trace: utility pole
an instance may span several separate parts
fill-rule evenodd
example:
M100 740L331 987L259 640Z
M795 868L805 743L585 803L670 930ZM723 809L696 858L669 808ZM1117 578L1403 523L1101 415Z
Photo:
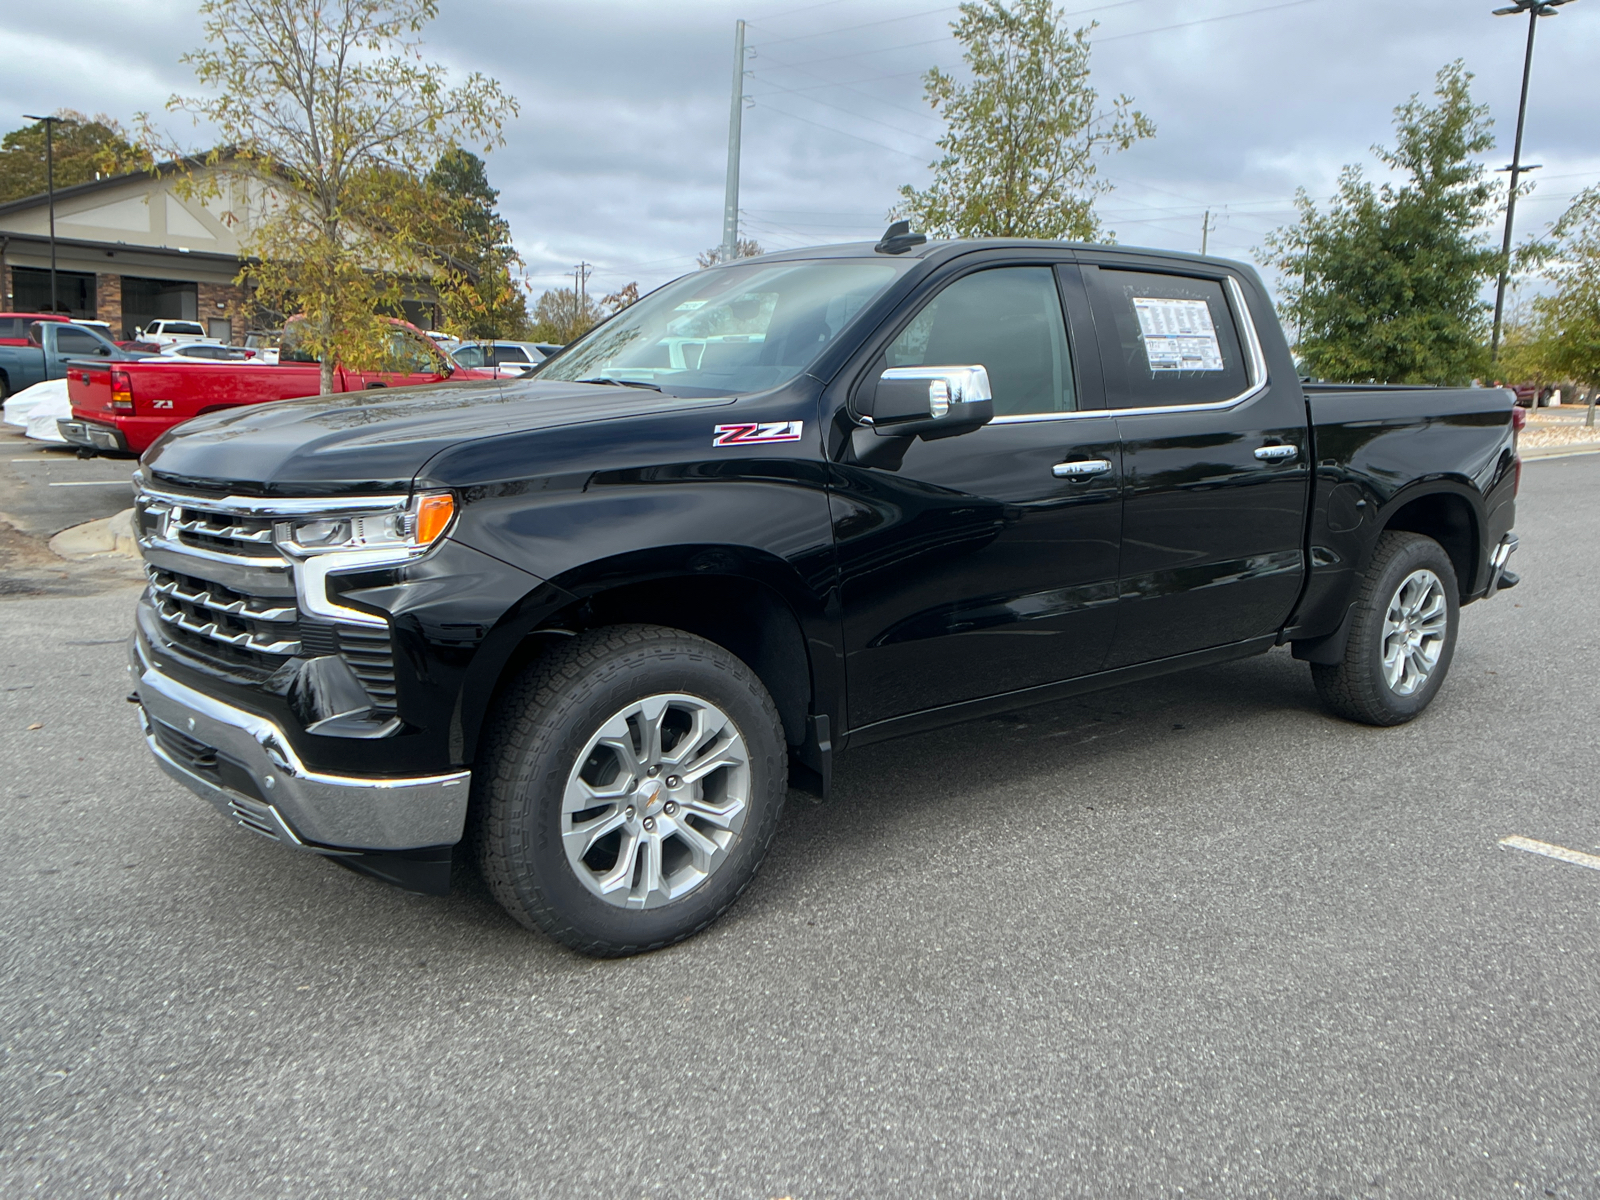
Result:
M720 254L721 262L731 262L736 258L738 247L738 209L744 78L745 74L745 21L739 19L736 23L735 49L729 125L723 232Z
M574 293L579 314L587 313L586 294L586 282L592 270L592 264L581 262L575 266L574 275Z
M1572 0L1515 0L1512 6L1493 10L1493 15L1514 15L1527 12L1529 20L1519 106L1512 161L1509 167L1510 183L1502 251L1502 261L1497 284L1491 343L1491 361L1496 361L1502 330L1505 292L1508 280L1510 258L1512 249L1514 214L1520 176L1527 170L1520 163L1537 19L1557 15L1556 9Z
M1201 256L1207 255L1209 227L1209 209L1207 209L1204 214L1202 226L1202 237L1200 251Z
M54 315L58 310L57 285L57 263L53 175L53 128L62 118L54 116L37 116L23 114L26 119L45 123L50 259L50 295L51 299L50 310Z

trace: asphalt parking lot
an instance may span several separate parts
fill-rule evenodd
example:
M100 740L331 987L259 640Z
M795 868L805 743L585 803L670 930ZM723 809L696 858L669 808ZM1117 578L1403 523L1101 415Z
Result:
M132 591L0 600L1 1013L0 1196L449 1197L1600 1197L1600 871L1502 846L1509 834L1599 854L1595 599L1600 583L1600 455L1531 462L1524 474L1518 590L1467 610L1450 680L1428 715L1394 731L1348 726L1321 714L1306 672L1286 652L868 748L842 759L829 803L792 802L769 864L734 912L697 940L620 963L577 958L511 923L464 868L449 899L413 897L233 829L151 765L122 696Z
M63 529L124 510L132 504L131 477L138 464L135 458L100 456L80 458L72 447L28 440L16 426L0 425L0 513L18 530L47 539Z

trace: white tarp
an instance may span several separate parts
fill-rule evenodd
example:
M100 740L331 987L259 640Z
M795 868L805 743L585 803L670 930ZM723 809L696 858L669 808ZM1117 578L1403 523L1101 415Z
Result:
M72 414L65 379L37 385L27 391L59 385L57 390L45 396L34 404L27 417L26 434L28 438L45 442L64 444L66 440L60 433L56 423L58 419L69 419Z
M1204 300L1133 297L1133 305L1141 327L1149 366L1152 371L1220 371L1224 369L1217 336L1208 305Z
M7 399L4 405L4 423L23 428L27 427L29 414L38 403L47 398L67 395L66 379L45 381L26 388Z

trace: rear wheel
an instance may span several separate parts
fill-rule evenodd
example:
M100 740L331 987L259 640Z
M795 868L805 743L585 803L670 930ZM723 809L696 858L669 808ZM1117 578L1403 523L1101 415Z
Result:
M515 919L585 953L600 956L626 955L669 945L701 930L731 905L753 878L777 827L786 788L787 751L778 715L762 683L742 661L714 643L673 629L617 625L566 640L533 665L508 689L486 737L481 770L475 773L475 844L482 871L495 897Z
M1333 714L1369 725L1392 726L1411 720L1425 709L1444 682L1452 658L1459 621L1458 583L1450 558L1438 543L1420 534L1392 531L1381 534L1357 600L1343 660L1335 665L1312 664L1312 674L1321 700Z

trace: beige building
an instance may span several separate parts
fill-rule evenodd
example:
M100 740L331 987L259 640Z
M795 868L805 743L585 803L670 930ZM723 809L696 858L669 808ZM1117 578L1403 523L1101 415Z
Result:
M185 195L174 177L138 172L60 189L55 193L57 306L77 317L107 321L118 341L134 338L139 327L156 318L196 320L224 342L243 338L247 321L244 291L232 283L239 271L239 234L253 201L261 203L261 190L224 177L215 196ZM43 313L51 307L48 197L40 195L0 204L0 310ZM423 328L433 328L437 312L431 300L405 301L405 317Z

